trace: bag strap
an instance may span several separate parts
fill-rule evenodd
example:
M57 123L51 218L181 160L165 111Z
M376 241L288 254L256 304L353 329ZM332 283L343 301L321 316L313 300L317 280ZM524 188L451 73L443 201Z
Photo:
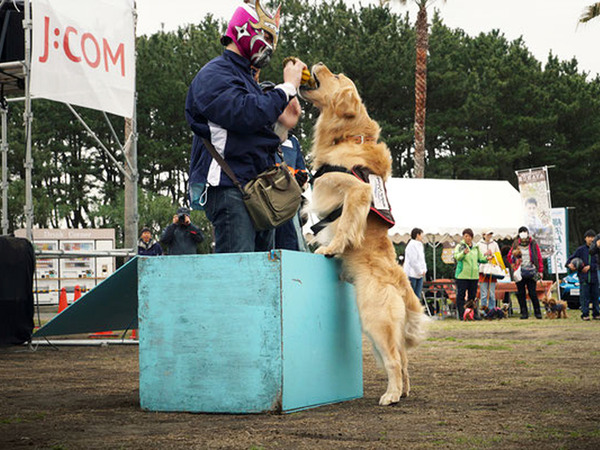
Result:
M246 194L241 184L237 178L234 173L224 159L217 151L211 142L204 138L202 138L203 143L213 158L222 168L226 174L240 191L244 197Z

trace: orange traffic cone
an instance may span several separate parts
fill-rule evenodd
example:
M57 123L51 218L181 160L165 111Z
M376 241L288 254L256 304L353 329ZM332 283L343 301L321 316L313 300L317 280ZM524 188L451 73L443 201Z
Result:
M66 309L68 305L67 300L66 288L64 286L60 291L59 302L58 313L60 313L65 309Z
M81 296L81 289L79 285L77 285L75 286L74 295L74 302L78 300Z
M92 339L112 338L116 338L120 336L119 335L111 331L100 331L102 332L97 332L89 335L88 337Z
M138 331L137 329L133 329L131 335L131 339L138 340Z

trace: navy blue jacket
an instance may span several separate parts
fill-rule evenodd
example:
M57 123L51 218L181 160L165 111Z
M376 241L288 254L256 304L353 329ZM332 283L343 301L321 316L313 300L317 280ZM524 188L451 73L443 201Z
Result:
M590 269L586 274L578 270L578 276L580 283L587 283L589 284L598 283L598 276L597 272L598 268L597 261L596 257L590 255L590 248L586 245L582 245L567 259L566 266L570 263L572 259L577 258L575 257L582 259L584 263L584 267L589 265Z
M223 54L206 64L198 73L192 82L188 91L185 110L186 118L194 134L192 145L190 168L190 184L208 184L212 186L233 186L232 182L213 159L205 148L201 138L210 140L216 149L223 157L243 185L275 162L274 155L279 145L279 137L272 131L272 126L288 104L288 98L283 89L276 88L264 93L253 78L249 60L226 49Z
M193 224L185 225L173 224L172 222L163 232L161 238L161 242L169 246L169 255L197 254L197 244L203 241L204 237L200 229Z
M159 243L151 239L147 244L141 239L139 239L138 244L138 255L147 256L158 256L163 254L162 249Z

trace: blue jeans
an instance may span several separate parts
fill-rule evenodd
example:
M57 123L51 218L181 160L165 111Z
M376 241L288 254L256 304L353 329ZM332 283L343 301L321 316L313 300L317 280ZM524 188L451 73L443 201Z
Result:
M483 307L485 306L489 309L493 309L496 305L495 293L496 281L489 282L485 281L479 283L480 291L480 306Z
M207 217L213 225L215 237L215 253L239 253L244 252L267 251L274 247L274 230L256 231L244 204L239 190L234 187L208 187L206 203L204 207Z
M421 294L423 286L423 278L415 278L409 277L409 280L412 288L416 296L420 299L421 299Z
M580 284L580 299L581 317L589 317L589 305L591 300L593 310L592 312L593 317L600 317L599 302L599 287L598 283L594 283L590 284L585 282Z

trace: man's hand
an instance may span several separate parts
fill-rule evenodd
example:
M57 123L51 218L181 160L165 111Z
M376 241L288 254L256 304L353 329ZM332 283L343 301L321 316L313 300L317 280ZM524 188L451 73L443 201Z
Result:
M582 269L583 274L584 273L586 273L590 270L590 266L588 265L586 266Z
M295 177L298 184L302 187L306 183L308 179L308 174L305 172L300 170L296 172Z
M470 251L469 247L468 246L464 249L464 253L465 255L469 253Z
M284 82L288 82L292 84L297 90L301 84L302 76L302 71L307 68L306 64L299 60L298 58L293 61L289 61L285 66L283 70L283 78Z
M301 115L302 111L297 97L293 97L290 101L287 106L279 117L278 120L285 128L290 129L295 127Z
M173 217L173 224L178 224L178 216L176 213Z

